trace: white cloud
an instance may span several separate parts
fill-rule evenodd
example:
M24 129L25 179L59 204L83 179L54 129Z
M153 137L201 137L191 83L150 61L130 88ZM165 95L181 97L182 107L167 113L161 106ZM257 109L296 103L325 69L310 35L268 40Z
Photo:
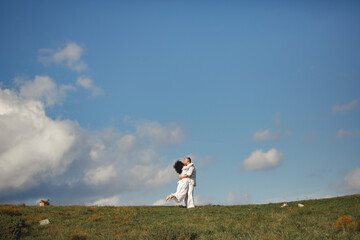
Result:
M279 130L279 126L281 125L281 117L279 112L276 112L274 116L274 122L277 129L276 131L270 129L270 128L263 130L264 129L259 129L258 131L253 134L252 139L254 141L265 141L278 140L283 138L288 137L292 135L292 132L289 130L285 130L284 132Z
M253 141L259 141L268 140L272 140L276 139L278 134L270 133L270 129L263 130L261 129L259 130L255 133L254 134L252 137Z
M82 128L75 122L70 120L53 120L46 115L44 102L49 101L45 98L40 98L36 94L25 97L21 96L22 85L19 91L5 89L0 91L0 201L22 200L33 199L52 194L59 204L69 203L78 201L89 202L87 199L107 195L112 192L121 193L146 190L159 188L171 182L176 181L178 176L172 166L175 160L164 159L159 155L158 148L136 133L122 134L111 128L93 132ZM158 123L157 128L177 132L177 128L163 126ZM177 142L179 138L175 137L172 141ZM115 184L106 184L110 182Z
M36 180L55 176L64 172L69 164L74 161L74 157L71 153L71 149L77 140L78 124L68 120L53 120L46 116L43 104L39 101L23 99L16 92L6 89L4 90L0 89L0 127L1 131L0 138L0 192L7 188L21 188L37 185Z
M78 72L84 71L87 67L84 61L80 60L83 53L83 49L80 46L73 42L67 44L64 48L56 49L58 50L46 49L39 49L40 53L43 53L39 57L39 61L46 65L50 63L64 64L72 70ZM91 91L93 97L102 94L103 90L99 87L95 85L92 79L88 77L81 76L77 78L76 84L87 90ZM48 83L43 85L38 85L31 90L32 93L37 89L42 92L46 89L48 93L51 89L53 93L54 86L52 86ZM60 90L62 91L69 90L71 86L63 86Z
M178 204L176 202L172 200L170 201L166 201L165 198L164 199L160 199L155 201L152 205L155 206L173 206Z
M103 93L103 90L100 88L94 85L93 80L87 77L78 77L77 80L76 84L92 92L92 95L95 96L99 95Z
M227 199L227 204L230 205L238 205L247 204L249 203L250 197L249 193L242 193L238 191L232 192L231 190L228 194Z
M360 191L360 168L356 168L356 169L347 174L344 179L345 184L353 190L358 191Z
M35 76L34 81L25 81L17 79L15 81L22 84L20 88L20 96L27 99L36 100L40 100L44 102L46 106L51 106L55 104L61 104L64 99L65 99L66 95L66 91L71 90L75 90L77 89L70 85L63 85L59 88L56 84L50 77L46 76Z
M81 60L81 57L83 53L83 48L82 48L74 42L69 42L64 48L60 48L56 50L50 49L40 49L39 51L42 55L39 56L39 61L46 65L47 64L52 63L52 62L60 64L64 64L72 70L78 72L86 70L87 66L85 62Z
M105 149L105 146L103 144L99 143L95 143L94 145L93 143L92 149L90 151L89 155L93 160L97 160L101 154L102 154L104 149Z
M186 135L180 125L176 123L171 123L171 124L167 126L163 126L159 123L156 121L142 121L137 124L136 129L137 135L138 133L140 137L150 139L150 141L156 145L161 146L174 144L178 144L184 141L186 137Z
M136 184L142 183L140 184L149 187L155 187L155 186L159 187L163 186L168 183L176 180L178 176L176 174L174 169L173 168L172 163L165 168L163 169L158 169L158 166L148 165L136 165L132 167L129 171L130 172L132 176L136 178Z
M332 107L332 112L335 113L347 111L354 109L356 107L358 103L358 99L354 99L354 100L347 104L341 105L337 104Z
M354 137L356 137L360 136L360 130L358 129L353 130L355 131L349 132L341 129L339 130L338 131L335 137L335 138L340 139Z
M103 198L98 200L91 204L87 204L89 205L100 206L121 206L122 204L121 199L120 201L120 196L112 196L114 197L107 198Z
M93 185L97 185L109 182L109 180L110 180L116 176L116 172L113 166L111 165L107 166L101 166L94 169L91 169L86 172L84 179L86 183Z
M157 151L154 147L143 142L135 135L130 133L125 135L119 134L112 128L109 128L91 135L90 143L86 144L92 146L88 153L94 162L88 162L85 171L84 179L88 184L99 185L108 181L115 182L124 189L130 191L135 190L159 188L172 181L176 181L177 175L172 166L172 162L164 167L163 162ZM105 185L110 188L112 186ZM112 164L112 167L107 167Z
M132 134L127 134L119 139L116 144L118 148L121 152L132 152L136 150L138 148L140 143L139 142L136 136Z
M282 138L287 137L292 135L292 132L288 130L287 130L284 132L283 133L279 131L279 130L275 132L271 132L271 130L269 129L264 130L260 129L252 136L252 140L255 141L262 141L273 140L277 140Z
M200 195L195 195L194 198L194 202L195 206L207 205L212 204L212 200L208 198L206 198Z
M260 170L264 170L273 168L277 166L282 162L283 158L283 153L280 152L274 148L273 148L268 151L269 152L264 152L260 149L253 152L252 152L250 156L243 161L240 165L243 169L249 171Z

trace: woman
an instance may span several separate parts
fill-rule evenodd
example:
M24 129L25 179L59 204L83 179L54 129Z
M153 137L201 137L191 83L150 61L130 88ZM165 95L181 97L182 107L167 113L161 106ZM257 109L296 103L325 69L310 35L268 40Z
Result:
M189 186L190 179L188 178L184 178L180 180L179 179L176 193L172 193L172 194L167 196L166 201L173 199L177 202L180 202L184 200L187 194ZM178 160L174 165L175 171L182 176L186 174L189 168L182 162Z

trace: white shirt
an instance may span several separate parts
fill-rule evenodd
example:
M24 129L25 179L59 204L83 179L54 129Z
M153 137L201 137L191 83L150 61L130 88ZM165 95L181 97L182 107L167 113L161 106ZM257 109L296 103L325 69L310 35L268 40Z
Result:
M196 186L196 169L193 163L191 163L187 166L188 168L187 173L185 173L189 176L190 180L190 184L193 184L191 185Z

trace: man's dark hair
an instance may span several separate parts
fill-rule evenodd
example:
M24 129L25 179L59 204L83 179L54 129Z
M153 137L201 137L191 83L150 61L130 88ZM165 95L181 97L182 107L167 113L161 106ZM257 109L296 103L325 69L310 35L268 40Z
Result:
M191 158L190 157L186 157L186 159L188 159L191 164Z
M177 160L174 165L173 168L174 166L175 171L179 174L181 174L183 166L184 166L184 163L179 160Z

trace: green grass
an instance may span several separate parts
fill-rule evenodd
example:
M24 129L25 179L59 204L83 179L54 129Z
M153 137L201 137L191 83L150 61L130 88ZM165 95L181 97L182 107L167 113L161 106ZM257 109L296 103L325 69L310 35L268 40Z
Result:
M182 207L168 206L105 207L81 206L49 206L43 207L19 205L0 205L0 233L2 239L14 239L18 238L25 239L264 239L360 239L360 229L342 227L338 230L334 228L338 218L347 215L351 216L358 221L360 220L360 194L328 199L300 201L306 206L302 208L297 207L298 202L290 202L288 207L280 208L280 204L228 206L211 205L201 206L194 209L187 209ZM51 224L39 226L39 220L49 219Z

